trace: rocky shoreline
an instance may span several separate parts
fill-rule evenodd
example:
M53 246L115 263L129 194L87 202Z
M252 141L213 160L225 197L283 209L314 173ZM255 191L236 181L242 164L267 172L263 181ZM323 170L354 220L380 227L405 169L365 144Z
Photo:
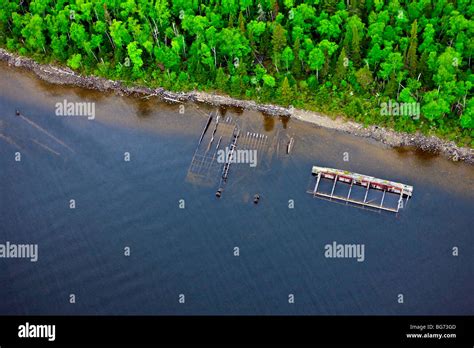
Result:
M33 72L41 79L54 84L69 85L101 91L112 91L121 95L132 95L150 97L156 97L168 102L183 102L187 101L205 103L215 106L234 107L259 111L274 116L287 116L317 125L326 128L340 131L362 137L374 139L392 147L413 147L427 152L441 154L455 161L464 161L474 165L474 150L466 147L458 147L454 142L446 141L434 136L426 136L418 133L412 134L402 133L376 126L365 127L355 122L345 120L341 118L333 119L316 112L288 108L267 104L258 104L254 101L240 100L225 96L195 91L187 92L171 92L162 88L134 87L128 87L119 82L93 76L82 76L67 68L37 63L32 59L16 55L0 48L0 61L5 61L11 66L24 68Z

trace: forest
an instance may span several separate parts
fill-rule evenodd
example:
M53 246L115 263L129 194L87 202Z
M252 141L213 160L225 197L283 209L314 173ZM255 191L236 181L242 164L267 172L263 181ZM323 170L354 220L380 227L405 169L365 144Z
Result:
M471 60L474 50L474 5L471 0L414 0L410 1L354 0L339 1L253 0L79 0L72 1L56 0L11 1L2 0L0 4L0 46L41 62L66 65L80 73L101 76L131 84L165 88L176 91L198 90L227 94L234 97L318 111L331 116L343 115L366 125L375 124L407 132L419 131L452 140L461 145L474 147L474 99L472 93L474 78ZM421 112L417 115L382 111L381 105L415 103Z

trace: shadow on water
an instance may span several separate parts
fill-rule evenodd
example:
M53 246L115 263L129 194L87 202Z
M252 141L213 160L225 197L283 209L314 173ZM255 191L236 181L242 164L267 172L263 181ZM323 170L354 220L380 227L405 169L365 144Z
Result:
M38 88L46 95L52 97L58 97L64 100L65 93L70 93L75 95L78 100L84 101L99 102L103 100L109 96L113 94L113 92L103 92L65 85L58 85L49 83L49 82L38 79L33 79L34 82Z
M287 129L287 126L290 119L290 117L284 116L280 116L279 119L281 121L283 128L283 129Z
M244 111L244 109L236 106L220 106L218 107L219 113L223 116L224 116L228 113L226 112L230 112L233 114L238 115L242 115Z
M431 164L435 160L439 157L439 153L433 152L427 152L413 146L402 146L394 148L395 152L399 158L403 159L407 159L410 157L414 156L418 159L418 163L423 166L427 166Z
M263 125L264 129L266 132L270 132L274 129L275 123L275 117L265 114L262 113L263 119Z
M226 107L220 106L219 105L218 110L220 115L225 116L226 114L228 109Z
M141 119L150 117L153 114L154 110L157 110L159 105L158 104L155 100L146 99L142 98L127 98L127 100L133 107L135 111L135 115L139 118L141 118Z

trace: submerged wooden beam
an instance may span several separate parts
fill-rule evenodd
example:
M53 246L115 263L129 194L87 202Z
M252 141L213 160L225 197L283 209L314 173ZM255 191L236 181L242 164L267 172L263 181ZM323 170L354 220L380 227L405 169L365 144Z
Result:
M351 183L348 194L346 198L348 200L350 197L351 192L353 184L353 181L351 181Z
M200 145L208 128L211 122L212 118L213 118L212 113L210 113L208 119L204 128L202 132L200 137L198 145L199 143Z
M332 197L334 192L337 181L337 175L336 175L332 189L331 193L331 197Z
M380 207L384 206L383 205L384 200L386 191L384 189L381 201Z
M321 176L321 174L318 174L318 175L315 187L313 192L314 192L315 195L317 192L317 191L319 184Z
M367 187L364 199L364 203L365 203L367 198L370 186L370 182L368 182L367 185Z

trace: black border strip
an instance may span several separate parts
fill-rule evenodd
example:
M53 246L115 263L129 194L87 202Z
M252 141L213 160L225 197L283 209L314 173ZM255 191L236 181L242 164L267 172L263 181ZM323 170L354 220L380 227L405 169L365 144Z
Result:
M459 345L474 347L474 316L0 316L0 348L7 348L13 345L32 345L36 346L66 344L117 344L138 345L147 343L164 344L224 344L228 343L287 344L317 343L330 344L377 344L441 345L450 346ZM54 324L56 333L55 342L50 342L45 338L18 338L19 326L26 323L39 325ZM457 338L406 338L409 333L455 333ZM410 325L425 325L426 329L422 330L410 329ZM438 325L451 325L451 329L441 329ZM433 325L431 331L427 325Z

